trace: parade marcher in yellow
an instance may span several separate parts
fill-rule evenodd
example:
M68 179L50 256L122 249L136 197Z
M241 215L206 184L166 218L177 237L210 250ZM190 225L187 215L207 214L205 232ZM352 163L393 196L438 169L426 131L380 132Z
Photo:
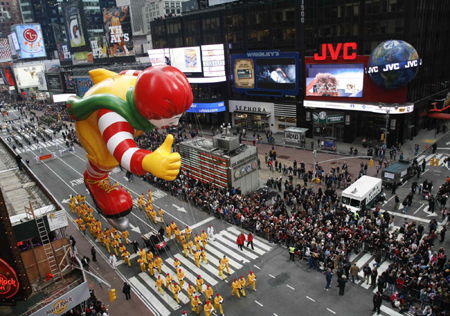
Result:
M118 241L114 239L114 240L111 241L111 246L113 249L116 255L117 256L118 256L117 247L118 249L119 245Z
M104 233L102 231L98 231L97 234L97 238L100 242L103 246L104 244Z
M203 263L204 261L207 265L208 263L206 256L206 253L204 249L205 248L201 248L201 259Z
M83 220L87 222L90 221L91 216L90 215L87 211L83 210L81 212L81 216L83 219Z
M207 234L204 230L203 232L202 230L201 239L203 246L203 248L206 248L207 240Z
M168 273L167 272L166 281L166 288L170 288L169 287L170 284L172 287L173 277Z
M106 234L103 240L104 247L105 245L109 254L110 252L110 245L111 241L109 236L107 235Z
M142 210L145 205L145 201L143 193L142 193L140 197L137 199L137 203L139 207L140 210Z
M226 267L228 275L229 273L230 275L229 264L229 259L224 255L221 261L222 264Z
M214 299L214 307L216 310L219 309L220 313L222 316L224 315L222 307L223 299L220 295L221 294L217 293L215 298Z
M232 292L231 294L233 297L236 292L238 298L240 298L239 289L240 291L240 285L239 280L238 282L235 278L232 284Z
M93 216L93 211L92 207L88 207L87 211L92 218Z
M194 239L196 247L196 250L199 251L200 251L201 247L200 242L201 240L200 235L199 237L197 233L196 236Z
M186 242L186 238L184 234L185 233L181 233L180 237L180 241L181 245L185 244Z
M208 286L210 285L208 284L206 289L205 290L205 295L207 300L212 301L213 294L213 290L212 287Z
M175 268L176 271L178 268L181 264L181 263L176 257L173 263L173 264Z
M78 226L79 230L81 225L83 222L84 222L82 218L80 217L79 217L73 222L76 222Z
M190 240L192 231L189 227L190 226L186 226L186 227L185 231L187 240Z
M127 264L128 264L130 268L131 266L130 257L130 253L126 250L122 253L122 257L126 265Z
M157 214L156 211L153 210L155 209L151 209L150 212L151 219L153 220L154 224L157 224L156 217Z
M164 214L164 210L161 209L163 208L159 208L159 210L158 214L160 218L160 220L163 224L164 222L163 216Z
M201 302L199 298L197 297L199 296L195 296L191 301L191 304L193 308L192 307L192 311L197 313L198 316L200 313L200 308Z
M109 228L107 227L106 227L104 232L105 236L106 238L106 236L110 238L111 238L111 232Z
M179 283L179 284L181 288L183 287L185 275L183 271L181 270L183 269L178 269L177 276Z
M206 316L211 316L211 313L216 310L214 308L211 302L208 300L204 306L204 311Z
M171 229L173 233L175 230L175 228L177 228L176 222L175 224L174 221L172 221L170 227L171 225Z
M194 244L192 240L189 240L188 246L189 252L192 254L190 255L194 255L193 250Z
M125 231L122 231L122 236L124 239L127 245L128 243L129 232L127 230L123 230Z
M153 260L153 255L152 251L149 250L147 253L147 260L148 262Z
M162 259L160 257L156 256L155 259L155 261L154 262L159 272L160 274L161 272L161 266L163 263Z
M200 275L198 275L196 282L197 288L196 286L196 290L200 293L198 294L202 294L203 293L203 289L202 287L204 283L204 281Z
M119 232L118 231L114 231L113 234L114 239L118 241L120 244L121 238L121 236Z
M72 199L69 204L69 207L71 210L73 214L76 207L76 205L74 201L73 203Z
M86 200L85 196L83 195L81 195L80 200L82 204L85 204Z
M175 226L174 235L175 233L176 242L180 242L180 230L176 227Z
M193 300L192 299L193 297L191 296L195 294L195 290L194 285L193 287L190 283L188 286L187 292L188 292L189 299Z
M225 275L224 277L223 271L225 268L224 264L223 263L219 261L219 265L218 268L219 272L219 276L222 277L222 280L225 280Z
M170 225L168 223L166 226L166 233L168 238L170 239L172 234L172 230Z
M156 284L155 287L157 287L159 291L160 291L163 296L164 294L164 293L162 289L162 284L163 286L164 282L160 277L160 275L158 275L158 277L155 283Z
M155 265L152 260L149 260L148 263L148 269L151 276L154 276L154 274L155 270L154 272Z
M86 226L84 222L83 222L80 227L80 229L84 234L85 236L86 234Z
M75 210L77 214L78 217L82 216L81 215L81 206L79 205L78 204L75 208Z
M81 203L81 196L78 194L76 194L76 197L75 197L78 204L80 205Z
M146 215L148 219L152 218L153 207L151 205L147 205L145 209Z
M148 190L148 198L150 202L151 204L153 200L152 199L152 194L150 190Z
M181 290L180 286L175 283L173 283L172 290L172 291L174 295L174 299L178 302L176 303L180 304L180 302L178 298L178 294Z
M254 272L250 271L248 276L247 279L247 286L246 286L247 288L252 285L253 287L253 291L256 291L255 284L256 276L252 273Z
M96 225L101 231L102 229L102 225L100 221L98 220L96 220Z
M187 243L183 243L182 245L184 253L186 258L188 257L188 253L189 249L188 250L189 244Z
M244 286L245 288L246 282L245 277L244 279L242 275L239 280L240 288L241 292L244 297L246 296L245 293Z
M125 247L122 243L119 248L119 250L121 254L125 251L126 251L126 245Z
M142 247L139 252L139 256L146 262L144 263L148 263L147 260L147 256L146 252Z
M71 203L75 204L76 202L76 198L73 196L71 194L69 198L70 202Z
M144 259L140 258L136 261L139 263L141 270L141 272L145 272L146 268L146 264Z
M195 263L196 264L199 269L200 267L200 261L201 253L196 251L194 251L194 255Z

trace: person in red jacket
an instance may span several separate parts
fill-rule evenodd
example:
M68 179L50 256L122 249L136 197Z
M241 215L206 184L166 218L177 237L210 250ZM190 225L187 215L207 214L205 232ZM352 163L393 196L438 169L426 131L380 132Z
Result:
M250 244L253 251L254 250L253 241L253 234L251 232L248 234L247 241L247 248Z
M245 240L245 236L242 232L238 237L237 240L237 244L239 248L243 251L243 244Z

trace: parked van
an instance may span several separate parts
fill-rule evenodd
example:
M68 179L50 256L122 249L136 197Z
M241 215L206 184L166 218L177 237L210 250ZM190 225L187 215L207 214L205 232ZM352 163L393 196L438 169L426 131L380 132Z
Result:
M372 207L380 194L382 190L382 181L381 179L369 176L363 176L355 182L342 192L342 202L344 206L345 206L353 212L359 212L361 216L363 212L367 207Z

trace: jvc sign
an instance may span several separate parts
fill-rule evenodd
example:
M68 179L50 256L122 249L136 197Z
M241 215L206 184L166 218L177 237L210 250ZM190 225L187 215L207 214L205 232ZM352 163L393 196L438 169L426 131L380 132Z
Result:
M386 72L404 69L414 68L422 65L422 59L418 59L414 60L409 60L405 62L393 63L387 64L380 66L370 66L365 68L365 72L368 74L375 73Z
M326 60L327 56L327 48L329 52L332 60L337 60L341 51L341 50L343 46L343 52L342 50L344 60L352 60L356 59L357 55L356 51L357 49L357 43L351 42L353 43L338 43L334 49L333 44L322 44L322 51L320 57L316 52L314 55L314 60L319 61L321 61ZM352 52L349 54L350 49Z

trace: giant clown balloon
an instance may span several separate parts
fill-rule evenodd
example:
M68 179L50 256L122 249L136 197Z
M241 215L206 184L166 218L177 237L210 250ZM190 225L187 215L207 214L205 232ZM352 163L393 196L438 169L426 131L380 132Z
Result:
M178 175L182 160L178 153L171 153L173 137L170 133L162 145L154 152L138 148L133 138L156 128L160 130L177 125L182 114L189 109L193 101L192 91L188 81L182 72L171 66L154 66L141 71L124 71L119 74L103 69L96 69L89 72L94 85L83 98L71 97L67 102L68 112L75 121L77 135L87 154L88 161L84 176L85 183L96 205L98 211L107 218L111 225L120 230L125 230L128 226L129 222L126 216L130 213L133 205L132 197L123 189L111 184L108 177L109 172L119 165L136 175L144 175L149 172L155 176L171 181Z

